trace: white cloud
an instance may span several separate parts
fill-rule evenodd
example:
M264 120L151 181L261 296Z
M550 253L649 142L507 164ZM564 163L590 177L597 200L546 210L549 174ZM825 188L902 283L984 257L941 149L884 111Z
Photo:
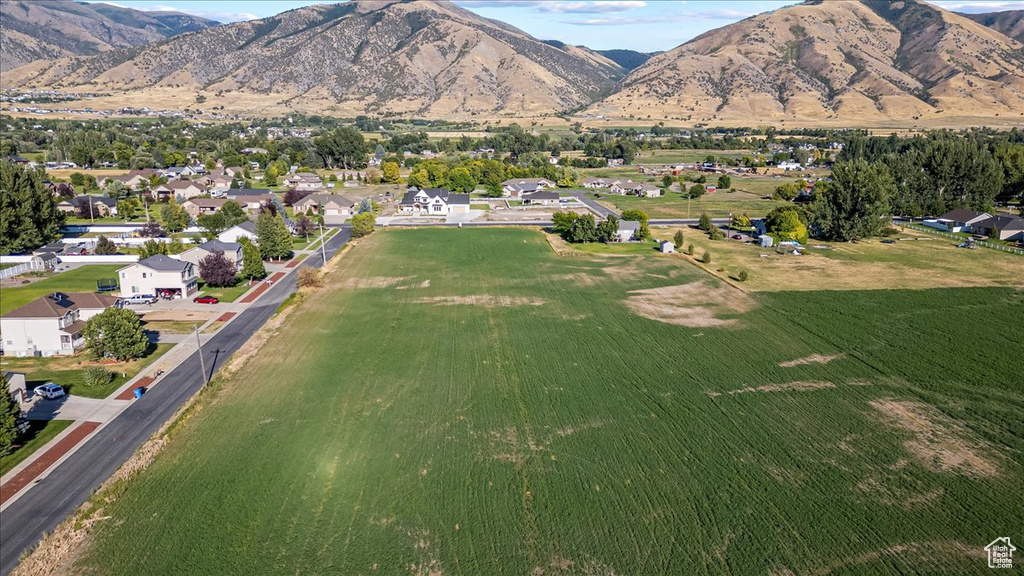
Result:
M190 8L182 8L166 5L153 5L142 8L143 11L152 12L158 12L169 11L178 12L222 22L232 22L258 19L259 17L252 13L240 12L216 11L197 10Z
M522 7L534 8L535 12L552 13L608 13L629 11L647 6L647 2L643 0L579 0L575 1L563 0L457 0L458 4L466 7L489 8Z
M637 24L647 24L685 22L690 22L702 20L710 20L737 21L761 13L756 10L713 9L709 10L687 11L661 15L632 17L628 16L612 16L562 21L567 24L586 26L611 26Z
M953 0L937 0L932 3L943 9L960 12L971 13L980 13L1013 10L1024 10L1024 2L1020 1L975 1Z

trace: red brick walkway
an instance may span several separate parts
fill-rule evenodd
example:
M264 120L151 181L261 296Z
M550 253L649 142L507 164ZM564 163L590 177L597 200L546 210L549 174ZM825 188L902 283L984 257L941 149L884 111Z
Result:
M0 488L0 506L29 484L100 426L100 423L87 421L75 427L64 437Z
M218 319L218 321L222 322L226 322L228 321L236 315L236 313L232 312L225 312L225 313L221 315Z
M293 260L289 262L286 266L286 268L293 268L297 266L301 263L301 259L293 259Z
M140 386L148 388L155 380L154 378L145 377L138 380L135 385L125 390L115 398L118 400L132 400L134 397L133 390Z
M251 303L260 296L264 292L270 288L270 285L264 280L258 287L243 298L240 302L243 303ZM278 272L269 278L269 282L276 282L286 274L282 272Z

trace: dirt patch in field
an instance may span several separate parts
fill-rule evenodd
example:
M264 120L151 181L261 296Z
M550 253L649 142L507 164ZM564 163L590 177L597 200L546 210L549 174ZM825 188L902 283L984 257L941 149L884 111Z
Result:
M191 321L193 322L204 323L216 314L215 312L182 310L158 310L150 312L144 313L141 319L145 322L181 321L186 322Z
M872 563L886 557L898 557L916 566L923 572L955 572L951 565L962 563L964 558L984 559L986 554L982 547L970 546L961 541L945 541L913 542L902 543L875 550L865 552L834 562L827 566L793 572L785 568L776 568L771 574L792 574L797 573L818 576L825 576L838 572L843 573L858 572L856 566Z
M530 572L531 576L613 576L617 573L612 567L593 559L578 562L556 555L545 565L537 567Z
M352 289L375 289L392 287L411 279L413 277L349 277L338 284L341 288Z
M398 286L395 288L398 290L413 289L424 288L428 288L430 285L430 280L428 279L419 283L410 285Z
M569 283L578 286L588 287L596 285L601 280L597 276L583 272L574 273L553 275L549 277L552 280Z
M855 485L856 490L867 495L873 500L892 506L898 506L908 511L923 505L937 501L945 495L944 489L940 487L921 491L914 487L905 485L905 479L893 477L892 472L888 472L883 480L873 477L866 478Z
M723 394L734 395L747 393L766 392L802 392L833 388L837 387L834 383L829 381L796 381L785 383L764 385L756 387L749 386L725 392ZM712 397L722 396L723 392L708 392L707 394Z
M624 303L635 314L649 319L671 324L692 327L706 327L729 326L738 324L739 320L734 318L722 318L723 314L745 313L755 307L755 301L744 293L728 286L700 281L682 285L632 291Z
M817 364L827 364L831 362L845 357L845 354L825 355L813 354L806 357L779 363L779 367L788 368L802 365Z
M933 470L953 473L971 477L992 477L998 475L999 471L995 461L993 450L969 431L965 426L930 406L914 402L888 399L872 401L870 405L892 426L913 434L913 438L904 442L905 449L924 466Z
M531 297L497 296L484 294L484 295L450 296L442 296L413 299L413 303L421 303L445 306L452 305L468 305L479 306L488 308L495 307L524 306L538 306L546 304L547 300L541 298Z

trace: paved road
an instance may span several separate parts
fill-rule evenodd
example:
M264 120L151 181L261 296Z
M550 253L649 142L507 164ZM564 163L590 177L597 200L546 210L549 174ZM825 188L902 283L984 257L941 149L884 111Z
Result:
M607 218L610 214L619 217L620 213L612 210L598 202L591 194L579 194L577 197L581 202L585 204L593 211L603 218Z
M0 573L7 575L17 564L21 553L38 542L42 533L49 532L74 511L107 479L191 397L203 386L198 352L193 352L181 365L164 375L161 382L98 432L52 472L0 513ZM207 370L212 374L273 315L282 301L295 290L296 275L292 274L274 284L262 297L204 344L203 352ZM344 228L325 244L329 258L350 238L349 228ZM302 266L321 266L322 260L319 251L303 261Z

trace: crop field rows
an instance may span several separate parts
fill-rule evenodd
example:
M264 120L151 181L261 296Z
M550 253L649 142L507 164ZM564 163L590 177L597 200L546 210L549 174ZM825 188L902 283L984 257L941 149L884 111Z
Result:
M378 232L347 252L321 292L306 298L277 335L180 426L163 452L108 505L75 569L81 573L272 574L650 574L934 572L985 573L984 544L1020 526L1024 427L1018 333L985 329L986 338L960 337L952 327L1024 325L1024 292L1010 288L742 293L679 259L650 254L556 256L540 232L518 229L421 229Z

